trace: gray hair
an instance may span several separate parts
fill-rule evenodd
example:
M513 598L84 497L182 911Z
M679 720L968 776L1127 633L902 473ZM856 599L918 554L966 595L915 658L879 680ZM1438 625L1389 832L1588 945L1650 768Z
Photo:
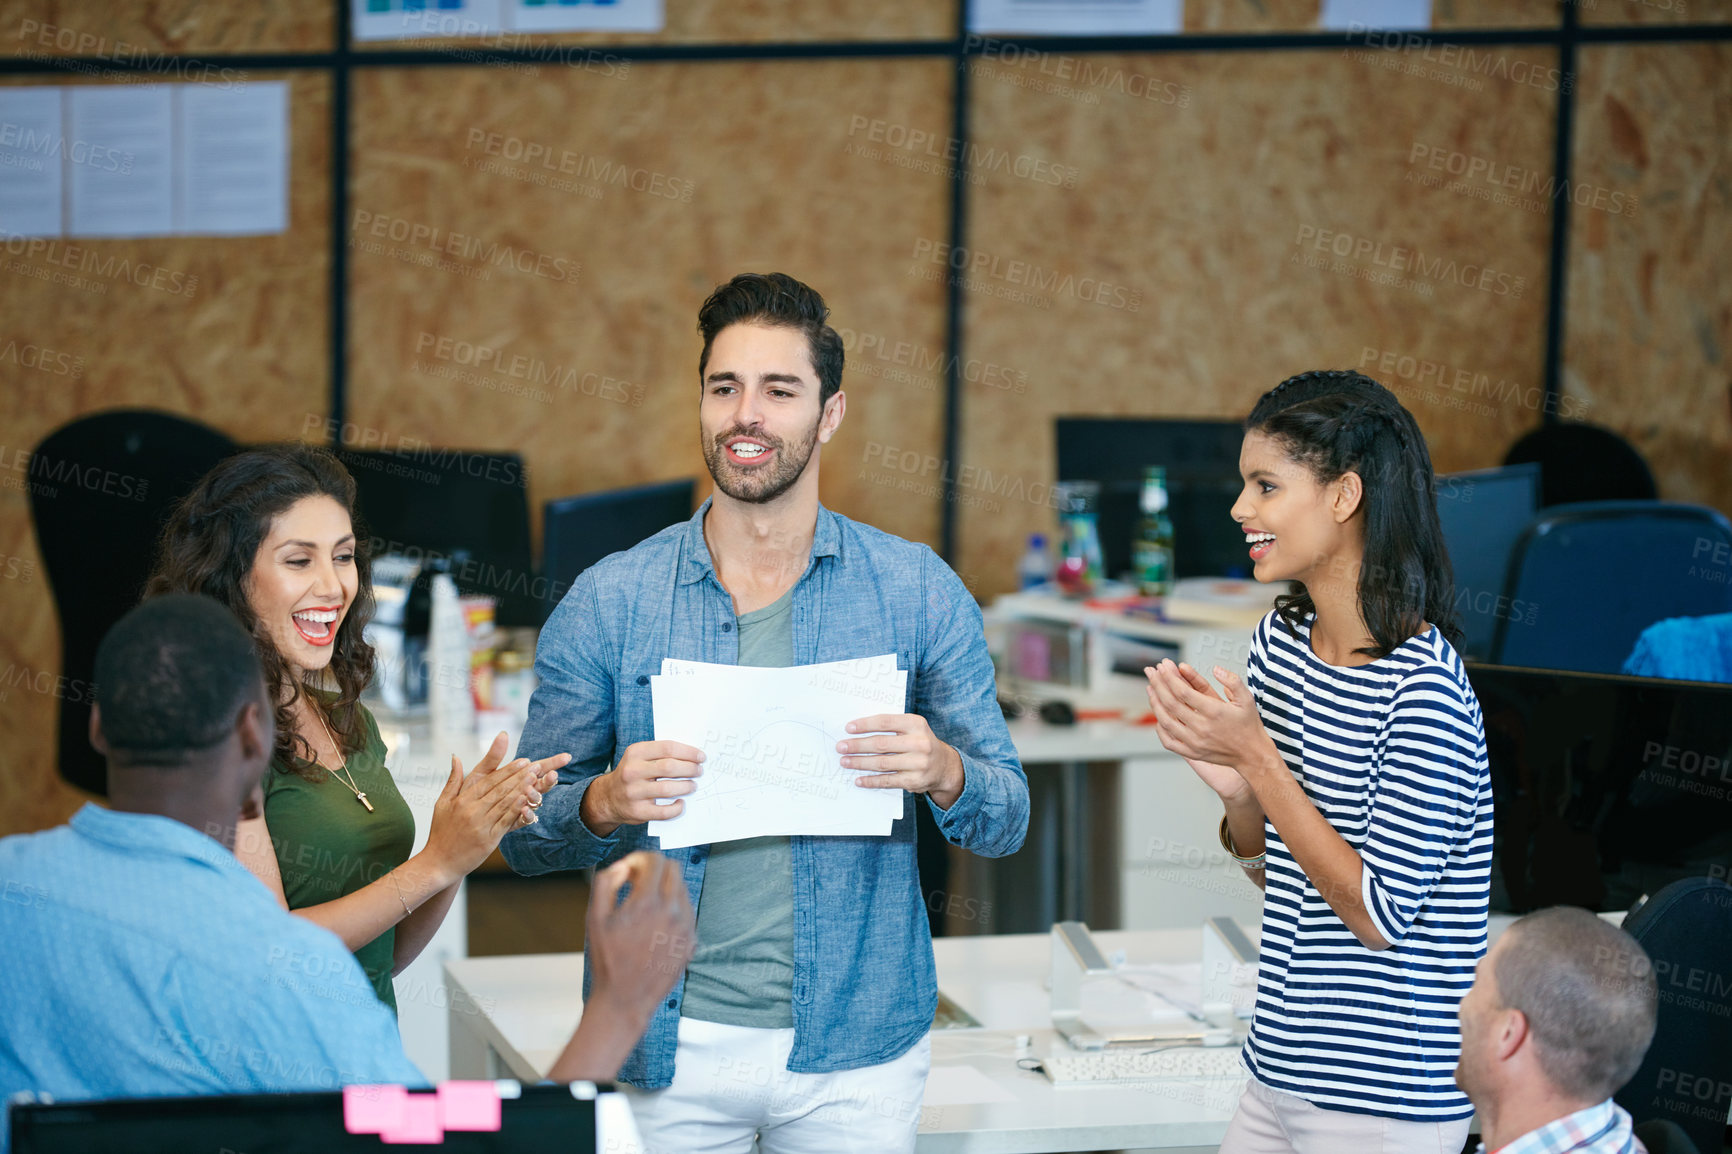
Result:
M1554 907L1521 918L1505 934L1510 939L1494 963L1495 980L1503 1006L1523 1012L1535 1039L1541 1067L1559 1091L1581 1101L1597 1102L1609 1097L1629 1081L1640 1065L1654 1035L1657 1011L1657 986L1650 957L1630 934L1581 908Z

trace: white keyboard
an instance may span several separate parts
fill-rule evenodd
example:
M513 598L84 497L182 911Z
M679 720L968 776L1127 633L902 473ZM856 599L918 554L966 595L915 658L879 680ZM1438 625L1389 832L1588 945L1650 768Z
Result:
M1124 1082L1137 1082L1161 1079L1222 1079L1243 1077L1245 1073L1238 1046L1181 1046L1144 1052L1133 1048L1087 1052L1056 1051L1041 1060L1044 1071L1055 1086Z

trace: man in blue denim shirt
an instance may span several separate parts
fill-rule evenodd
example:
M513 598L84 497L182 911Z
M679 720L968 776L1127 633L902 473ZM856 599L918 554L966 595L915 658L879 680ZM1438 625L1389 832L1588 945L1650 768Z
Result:
M535 662L539 680L518 755L573 754L532 825L508 835L501 846L511 867L525 874L596 866L650 843L643 822L677 815L704 758L700 750L654 739L649 681L667 657L725 664L807 664L893 653L909 675L906 712L859 719L850 731L876 734L840 743L845 768L880 771L857 785L908 791L891 836L752 839L674 850L698 913L696 958L621 1071L652 1149L747 1149L755 1133L764 1151L912 1150L929 1053L926 1038L937 1003L933 957L916 868L914 807L922 793L947 840L989 857L1015 852L1025 837L1029 805L1026 780L999 710L978 608L958 578L930 550L837 515L818 504L819 456L843 419L842 344L816 291L782 274L751 274L719 287L700 310L700 439L717 491L692 518L584 571L546 624Z

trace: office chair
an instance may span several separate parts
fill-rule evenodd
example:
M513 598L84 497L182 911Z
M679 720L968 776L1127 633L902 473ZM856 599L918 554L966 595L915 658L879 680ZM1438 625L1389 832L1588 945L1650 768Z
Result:
M1590 501L1629 500L1654 500L1658 492L1651 470L1639 452L1619 434L1599 426L1578 422L1563 422L1541 426L1518 439L1505 455L1505 466L1534 462L1541 465L1541 507Z
M1727 1101L1716 1093L1705 1100L1697 1095L1704 1086L1718 1089L1732 1083L1732 991L1726 980L1727 959L1732 958L1732 886L1716 878L1692 877L1668 884L1624 920L1623 927L1651 957L1660 992L1656 1033L1643 1062L1633 1078L1613 1096L1639 1126L1661 1118L1675 1124L1700 1151L1720 1151L1726 1126Z
M158 537L171 509L208 470L238 447L228 437L202 424L168 413L143 410L116 410L79 418L53 432L38 445L30 461L30 507L39 547L60 620L64 685L89 687L93 680L96 647L109 628L138 602L156 555ZM58 696L58 769L63 779L81 789L106 795L106 764L88 742L91 693L69 691Z
M1635 1137L1643 1143L1649 1154L1703 1154L1684 1131L1673 1122L1661 1119L1652 1119L1634 1126Z
M1513 549L1490 653L1491 663L1595 673L1618 673L1643 630L1664 618L1702 616L1732 611L1732 583L1713 559L1732 552L1732 524L1720 512L1700 506L1656 501L1604 501L1559 506L1542 510L1522 533Z

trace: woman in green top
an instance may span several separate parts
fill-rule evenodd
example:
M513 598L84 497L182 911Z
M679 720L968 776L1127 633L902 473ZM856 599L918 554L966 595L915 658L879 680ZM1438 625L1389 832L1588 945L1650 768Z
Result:
M372 676L374 657L362 634L374 607L367 544L354 532L354 479L330 451L298 444L247 449L219 463L177 507L167 526L146 597L171 592L204 593L226 604L255 637L268 684L276 689L276 754L265 783L264 817L241 823L235 837L235 855L294 912L337 933L356 954L380 1000L396 1008L391 978L418 955L442 923L460 880L487 857L510 828L535 821L533 812L569 756L502 764L507 738L502 732L467 778L457 757L434 810L426 847L411 857L415 823L385 764L385 750L372 714L357 700Z

